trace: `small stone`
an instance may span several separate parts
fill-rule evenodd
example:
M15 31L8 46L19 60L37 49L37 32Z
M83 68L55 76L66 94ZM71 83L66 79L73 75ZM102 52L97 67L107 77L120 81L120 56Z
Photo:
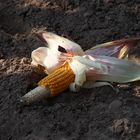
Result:
M4 59L0 59L0 63L3 63L4 61Z
M115 111L119 109L122 104L123 103L119 100L115 100L111 102L109 106L109 110L111 111Z
M104 0L104 3L108 4L109 3L114 3L116 1L114 0Z
M20 63L23 64L29 64L28 59L24 57L22 58Z
M119 89L120 88L127 89L131 86L128 84L118 84Z
M90 12L86 12L85 14L84 12L84 17L89 17L94 13Z
M114 121L114 125L112 126L113 128L113 132L115 133L119 133L123 132L124 127L123 126L123 119L119 119L121 120L116 120Z

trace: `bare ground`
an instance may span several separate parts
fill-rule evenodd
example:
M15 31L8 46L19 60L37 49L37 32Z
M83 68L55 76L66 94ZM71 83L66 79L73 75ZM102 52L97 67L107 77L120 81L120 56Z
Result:
M35 30L45 29L67 37L77 42L85 49L92 47L96 44L120 38L140 36L140 0L134 0L133 1L127 0L64 0L1 0L0 3L0 140L140 140L140 89L139 82L131 84L122 85L118 86L120 92L117 94L108 87L99 88L90 90L83 90L78 94L67 91L59 96L52 99L34 104L30 106L21 106L18 101L19 98L27 92L35 87L37 82L45 75L37 71L30 66L31 59L30 57L31 51L42 45L34 36L32 33ZM139 51L134 51L139 55Z

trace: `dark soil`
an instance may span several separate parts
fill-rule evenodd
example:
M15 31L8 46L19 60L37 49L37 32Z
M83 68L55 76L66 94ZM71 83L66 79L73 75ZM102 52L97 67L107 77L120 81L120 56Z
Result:
M67 91L59 96L49 100L40 102L29 106L21 106L19 103L19 98L27 92L35 87L37 82L45 75L37 71L30 66L31 59L30 57L31 51L42 45L32 33L36 30L40 30L45 29L67 37L78 43L85 49L92 47L96 44L126 37L131 37L140 36L140 0L0 0L0 140L140 140L140 87L138 82L136 83L117 86L119 89L119 93L114 93L110 87L105 87L89 90L83 90L79 93L74 93Z

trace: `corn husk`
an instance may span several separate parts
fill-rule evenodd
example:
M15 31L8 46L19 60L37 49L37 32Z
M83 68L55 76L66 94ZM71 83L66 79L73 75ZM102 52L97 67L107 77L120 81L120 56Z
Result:
M86 75L86 80L94 80L94 81L98 80L112 82L122 83L131 82L135 81L140 80L140 65L129 61L127 60L123 60L112 57L104 56L95 56L95 60L92 60L86 57L86 58L78 56L77 56L75 57L74 57L73 61L78 61L87 67L86 71L85 69ZM79 65L78 68L80 69ZM93 69L93 73L92 71ZM75 66L76 68L76 65Z

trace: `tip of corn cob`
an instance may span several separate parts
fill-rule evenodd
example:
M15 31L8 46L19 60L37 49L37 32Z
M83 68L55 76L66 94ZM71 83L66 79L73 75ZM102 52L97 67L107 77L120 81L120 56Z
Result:
M46 98L50 96L50 90L49 89L44 87L39 86L34 89L30 91L22 97L20 99L20 103L28 105L34 102L42 100L44 98Z

